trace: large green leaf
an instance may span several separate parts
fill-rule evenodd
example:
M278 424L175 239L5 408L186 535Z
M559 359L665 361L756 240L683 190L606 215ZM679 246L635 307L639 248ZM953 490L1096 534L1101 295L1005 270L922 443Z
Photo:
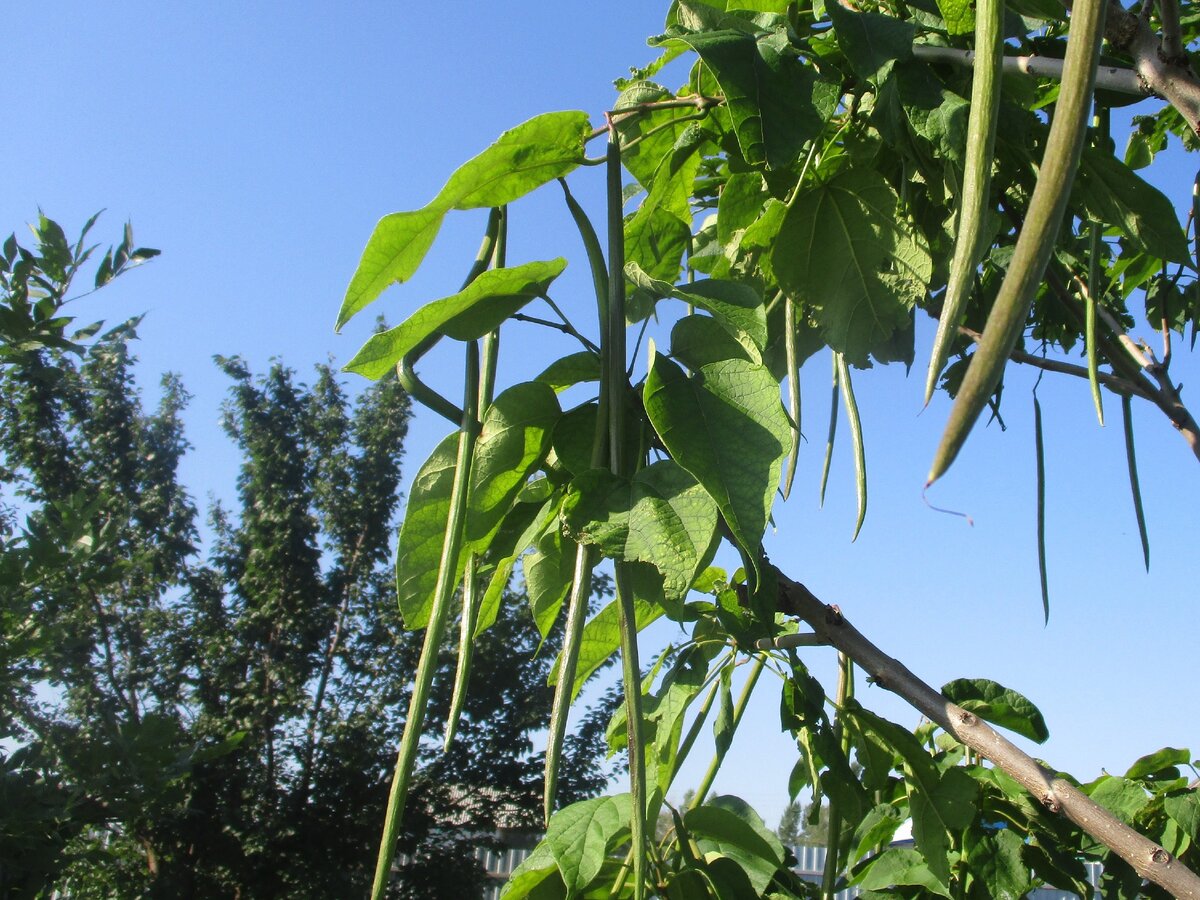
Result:
M630 799L628 793L611 797L602 797L573 804L555 813L550 820L544 842L549 847L567 890L567 896L572 897L585 888L599 873L609 850L610 842L629 829Z
M400 530L396 568L397 594L400 610L407 629L423 628L428 621L447 525L459 437L456 431L443 439L418 471L410 488L407 508Z
M552 528L538 539L534 549L523 561L523 567L530 606L536 626L544 639L552 627L573 580L575 556L575 543L564 539L559 529Z
M1125 773L1125 777L1131 779L1160 779L1167 778L1174 779L1180 776L1177 766L1189 764L1191 757L1190 751L1183 748L1165 747L1157 751L1139 758Z
M566 890L556 865L553 854L547 843L541 842L533 851L510 875L500 894L501 900L565 900Z
M710 496L684 468L670 460L662 460L638 471L631 480L618 477L606 469L593 469L574 479L563 505L565 528L580 542L599 546L608 558L649 563L657 567L664 577L664 589L670 598L683 599L698 571L708 562L708 552L716 533L717 508Z
M771 30L756 34L750 29L730 28L672 35L654 42L667 47L687 46L697 53L716 79L724 96L739 147L747 163L782 169L795 162L804 144L818 135L830 111L814 102L814 92L818 84L818 76L813 68L804 64L790 46L785 30Z
M948 887L936 878L917 851L905 848L889 848L877 857L864 872L853 879L853 883L865 890L886 889L895 886L909 885L923 888L930 892L947 898L951 897Z
M766 526L790 438L788 422L781 403L778 384L765 367L734 358L706 365L690 378L673 362L656 352L652 360L642 395L647 415L675 461L690 472L714 500L738 542L752 554L759 546Z
M716 279L706 279L679 287L662 280L652 278L635 263L629 263L625 269L626 275L634 285L645 289L659 297L673 297L708 311L744 345L756 362L761 360L761 353L767 342L767 318L761 294L751 286L738 282Z
M932 261L924 239L897 211L898 196L877 170L860 168L847 169L799 196L784 218L772 256L773 269L782 288L812 309L831 347L843 353L854 365L867 366L869 352L908 325L910 308L923 296L932 274Z
M947 885L950 879L950 841L952 832L957 832L969 825L974 813L978 786L962 767L950 767L938 778L931 793L924 789L913 791L910 797L910 814L912 819L914 840L931 871Z
M510 268L495 269L483 272L461 292L424 305L401 324L371 337L344 368L375 380L386 374L424 339L435 333L442 333L459 340L474 340L495 329L511 315L533 299L545 294L553 281L565 268L566 260L559 258L554 260L533 262Z
M1110 153L1085 148L1081 159L1079 177L1072 195L1073 201L1082 205L1094 219L1117 227L1145 252L1164 260L1181 263L1191 263L1187 239L1170 200Z
M1048 729L1039 709L1023 695L988 679L958 679L943 686L942 691L943 695L968 711L993 724L1010 730L1038 743L1044 743L1049 737Z
M472 467L464 550L483 554L522 487L543 461L549 448L553 429L561 415L556 395L550 387L540 382L524 382L509 388L500 394L488 408L477 443Z
M777 837L767 829L749 806L736 797L718 797L697 808L689 810L684 817L684 824L704 853L715 852L736 862L745 873L759 896L764 892L783 862L783 848Z
M1032 888L1029 865L1023 860L1022 853L1025 843L1022 836L1010 829L1001 829L987 834L972 848L970 853L971 873L977 883L985 885L990 900L1022 900Z
M583 111L564 111L541 114L504 133L487 149L454 172L433 203L460 210L502 206L513 202L541 185L559 178L576 168L585 158L585 140L590 130L589 116Z
M460 573L463 560L469 551L483 556L524 483L546 456L553 427L561 413L553 390L545 384L530 382L514 386L498 396L489 408L476 444L468 496L468 510L462 554L456 564ZM414 629L427 624L448 519L450 495L457 450L458 434L452 434L442 441L415 477L405 518L401 528L396 565L398 602L407 628Z
M1200 840L1200 792L1192 790L1188 792L1165 797L1163 801L1163 808L1169 818L1194 842Z
M1082 789L1091 799L1107 809L1127 825L1132 825L1137 816L1150 802L1150 798L1140 783L1119 776L1103 776Z
M438 232L448 210L506 205L545 183L568 173L584 160L584 139L590 127L586 112L575 111L542 114L502 134L494 144L456 170L432 202L422 209L385 216L377 225L367 243L338 313L335 329L340 328L391 284L407 281L418 268Z
M826 4L826 10L832 20L839 45L857 75L863 78L875 80L894 62L913 58L912 47L916 34L916 28L912 22L875 12L857 12L836 2Z
M689 315L679 319L671 329L671 355L681 361L690 369L697 370L708 364L731 358L739 358L751 363L756 361L756 357L713 317L702 315Z
M694 126L685 130L670 152L664 156L656 171L648 193L635 213L625 224L625 258L635 263L655 277L673 281L680 271L680 261L690 239L692 216L690 202L696 175L702 159L703 131Z

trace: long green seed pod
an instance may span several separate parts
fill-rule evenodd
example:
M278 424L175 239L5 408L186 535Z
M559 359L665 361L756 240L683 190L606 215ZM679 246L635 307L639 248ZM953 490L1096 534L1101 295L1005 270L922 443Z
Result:
M785 297L785 347L788 382L788 407L791 429L791 441L786 463L786 470L782 492L783 499L787 499L790 494L797 466L801 437L801 397L797 343L795 330L796 326L795 301L790 297Z
M1097 306L1100 287L1100 269L1101 225L1097 222L1089 222L1089 268L1087 289L1085 299L1085 345L1087 360L1087 368L1090 390L1100 426L1104 425L1103 401L1099 381L1099 361L1096 330Z
M1007 273L990 314L979 345L956 398L927 479L927 486L941 476L951 465L1000 380L1008 358L1023 329L1029 310L1056 242L1085 137L1103 31L1105 0L1077 0L1073 7L1061 89L1043 160L1025 221Z
M856 492L858 508L857 518L852 541L857 539L864 521L867 508L867 481L865 451L860 415L853 390L849 368L842 353L835 353L838 370L838 378L847 414L855 460Z
M390 791L372 891L372 900L383 900L386 893L401 821L415 765L431 687L457 581L457 562L461 549L467 509L467 495L474 451L479 429L476 413L479 381L479 351L477 342L472 341L467 349L464 409L446 530L433 600Z
M592 573L597 560L595 552L581 544L577 546L572 584L568 598L565 632L553 697L544 773L543 805L544 817L547 825L555 804L558 777L581 645L581 640L588 612ZM565 180L559 179L565 199L585 248L592 276L601 334L607 333L610 282L607 263L591 221L571 193ZM606 359L601 357L601 385L591 462L594 468L602 467L607 460L609 368ZM601 343L607 346L608 340L602 336Z
M408 394L423 405L457 424L462 420L463 411L420 379L415 370L416 363L439 342L443 335L435 333L423 340L396 365L397 379ZM464 289L486 270L493 259L501 236L501 230L504 214L500 208L493 208L490 212L483 240L471 267L463 283Z
M1130 484L1144 560L1145 569L1149 570L1150 554L1147 529L1142 500L1136 458L1132 417L1132 408L1131 397L1122 395L1122 409L1125 443Z
M1100 426L1104 425L1103 401L1099 381L1099 357L1096 331L1097 307L1102 295L1101 274L1102 224L1097 221L1091 221L1088 226L1089 232L1089 266L1085 307L1085 346L1090 390ZM1110 125L1110 114L1107 107L1098 107L1095 116L1097 135L1103 149L1108 152Z
M832 900L836 895L835 888L837 877L842 868L841 859L844 849L841 844L842 830L842 812L835 798L831 795L828 810L828 843L826 859L822 875L822 900ZM843 653L838 652L839 674L833 730L840 743L843 754L848 756L850 748L850 737L841 724L841 711L854 694L854 665L850 657Z
M464 567L463 596L455 678L450 708L446 723L443 750L448 751L453 744L462 710L465 704L473 656L474 632L478 619L480 596L477 572L477 558L473 552L468 557Z
M735 734L747 708L750 697L765 665L766 654L755 654L754 661L734 708L730 739ZM713 784L725 757L725 753L719 752L714 755L709 767L696 790L691 803L691 808L695 809L702 805Z
M1040 404L1035 394L1034 399L1034 417L1036 468L1036 507L1037 541L1040 587L1045 621L1048 622L1049 608L1045 530L1045 471L1043 429Z
M568 603L567 621L552 705L545 763L543 805L544 819L547 825L554 810L558 776L581 644L581 640L587 616L595 554L591 548L580 543L576 549L575 567Z
M476 573L478 560L472 553L464 565L463 598L455 678L450 709L447 719L444 742L444 751L448 751L452 745L465 701L472 665L475 633L482 599ZM499 350L499 330L495 329L484 336L482 344L482 359L478 380L478 417L481 421L493 401ZM489 224L489 233L495 233L489 261L492 268L503 268L506 262L507 228L508 223L506 206L492 209L492 216L496 223L494 229ZM468 276L468 284L484 270L478 257ZM486 241L480 252L481 257L487 246Z
M819 497L819 505L823 506L831 464L837 428L839 396L838 361L836 351L832 357L833 371L829 422L827 436L827 441L820 480Z
M924 403L929 404L939 376L946 363L982 253L982 226L985 219L990 191L990 178L998 116L1003 58L1003 0L978 0L976 11L976 43L961 200L958 217L955 251L950 270L950 275L927 375Z
M608 322L602 337L608 400L608 445L610 470L619 477L629 477L625 448L627 379L626 374L624 247L624 225L622 213L622 173L619 137L615 129L610 127L607 162L608 275L609 285ZM628 752L631 804L631 847L633 859L634 900L644 900L646 879L646 787L642 727L641 678L638 658L637 627L633 593L628 564L616 561L614 579L618 604L623 683L628 727Z

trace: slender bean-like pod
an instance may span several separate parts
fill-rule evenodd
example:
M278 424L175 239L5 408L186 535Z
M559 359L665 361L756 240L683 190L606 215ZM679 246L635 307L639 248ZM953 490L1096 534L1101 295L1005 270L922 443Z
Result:
M1143 554L1145 568L1149 571L1150 551L1139 480L1136 458L1132 417L1132 406L1131 397L1122 395L1122 410L1126 455L1132 496Z
M828 825L827 852L822 877L822 900L834 900L837 877L842 868L841 858L843 854L841 843L842 821L841 810L835 800L831 795L828 810ZM833 724L834 732L840 743L843 754L848 756L850 749L850 740L841 723L841 711L854 692L854 667L852 659L843 652L838 652L839 672L835 716Z
M999 108L1003 55L1003 0L979 0L976 7L976 33L973 77L965 155L961 203L959 208L955 249L947 288L927 374L924 403L929 403L949 354L983 250L981 236L990 194L990 178Z
M453 743L463 707L465 703L472 662L474 632L478 618L480 597L477 573L477 558L473 553L468 556L464 567L463 596L455 678L450 708L446 723L443 750L448 751Z
M849 368L842 354L836 352L835 357L838 369L838 379L847 413L847 419L850 430L855 461L856 491L858 510L856 523L852 541L856 539L864 522L867 508L867 482L865 450L860 416L853 389Z
M695 743L705 722L721 686L720 678L715 678L712 686L702 702L688 731L681 741L677 751L671 778L672 784ZM717 671L728 662L728 657L723 657L712 670Z
M835 352L832 358L833 371L829 423L819 491L819 505L823 507L830 469L837 428L839 397L839 386L837 354Z
M389 795L383 832L372 889L372 900L382 900L386 894L400 826L420 743L421 734L442 641L457 581L457 561L461 550L467 507L467 496L475 446L478 435L477 402L479 383L479 350L477 342L472 341L467 348L464 408L450 504L439 569L432 604Z
M433 334L422 341L396 365L396 370L399 383L413 399L442 416L457 424L462 420L463 411L419 378L415 370L416 363L436 345L441 338L441 334ZM486 270L495 257L498 247L502 246L502 224L505 220L504 212L499 208L494 208L490 211L483 241L463 283L464 289Z
M1089 269L1087 290L1085 300L1085 343L1089 385L1100 426L1104 425L1103 401L1100 389L1098 365L1099 361L1096 330L1097 306L1100 289L1100 269L1101 225L1097 222L1089 222Z
M565 201L578 230L585 249L596 293L597 304L602 330L607 319L608 296L609 290L607 264L596 232L589 218L571 193L565 179L559 178L564 194Z
M463 598L455 679L450 710L447 718L444 745L444 751L450 750L465 702L473 658L474 636L478 621L481 597L477 574L477 557L472 552L464 565ZM493 401L499 349L499 329L490 332L483 337L478 393L478 417L481 421ZM506 258L507 226L507 208L502 206L496 210L499 220L490 262L494 268L504 268ZM471 278L478 274L473 267Z
M1097 221L1089 221L1089 266L1085 307L1085 347L1090 390L1100 426L1104 425L1103 401L1099 381L1099 355L1096 331L1097 306L1103 293L1101 276L1102 224ZM1097 137L1104 152L1108 152L1110 137L1110 112L1108 108L1097 106L1095 118Z
M609 289L607 322L602 339L608 413L608 445L610 470L621 478L629 475L625 450L627 377L625 372L626 341L624 258L624 223L622 213L622 169L619 136L610 122L607 162L608 281ZM623 684L628 728L628 752L631 804L631 845L634 883L633 900L641 900L645 895L646 869L646 781L642 731L641 677L638 656L637 627L633 592L628 564L616 561L614 579L618 605Z
M1036 505L1037 543L1040 587L1045 621L1048 622L1049 608L1045 530L1045 475L1043 430L1040 404L1035 394L1034 399L1034 425L1036 468Z
M987 321L981 341L957 395L927 479L927 487L948 470L1003 375L1004 366L1025 325L1027 315L1055 245L1084 142L1104 26L1105 0L1077 0L1073 6L1060 95L1028 213L1007 272Z
M785 349L788 380L788 407L791 429L791 441L786 463L786 472L781 496L786 500L790 494L797 466L801 437L801 393L800 388L798 354L795 331L796 325L795 301L790 297L785 297Z
M547 824L554 810L558 776L579 655L583 631L587 616L592 574L595 561L595 551L583 544L578 544L576 550L575 564L572 585L568 600L565 632L553 698L545 763L543 803L544 819Z
M558 776L582 638L588 612L592 573L597 560L595 552L581 543L577 548L572 584L568 598L565 632L553 697L545 764L543 799L544 819L548 823L554 808ZM607 263L594 228L586 213L573 197L565 180L559 178L567 205L580 234L589 261L602 336L608 331L609 282ZM591 463L594 468L602 467L607 460L609 367L603 353L601 359L601 385ZM603 336L601 342L607 346L607 341Z
M755 686L765 666L766 654L756 654L749 673L734 708L733 720L730 732L730 740L735 735ZM706 773L696 790L691 803L691 808L695 809L702 805L713 784L725 757L725 752L716 752Z

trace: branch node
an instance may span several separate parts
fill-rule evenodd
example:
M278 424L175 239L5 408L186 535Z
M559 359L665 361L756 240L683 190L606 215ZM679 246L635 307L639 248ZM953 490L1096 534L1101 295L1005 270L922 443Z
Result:
M1172 862L1172 858L1171 854L1161 847L1157 847L1151 852L1150 857L1152 862L1159 865L1167 865Z
M1061 804L1057 798L1051 793L1048 793L1041 798L1042 804L1050 811L1054 813L1059 813L1061 810Z
M826 614L825 619L827 625L836 627L843 625L844 619L839 606L835 604L828 604L826 607Z
M959 710L958 717L960 722L963 726L970 727L976 724L977 720L975 715L965 710Z

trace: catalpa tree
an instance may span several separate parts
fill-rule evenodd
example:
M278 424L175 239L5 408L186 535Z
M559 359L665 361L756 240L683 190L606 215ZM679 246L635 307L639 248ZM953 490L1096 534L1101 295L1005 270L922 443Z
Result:
M1102 0L1078 0L1068 12L1055 0L848 0L803 6L778 0L681 0L671 5L654 62L620 82L612 108L594 122L585 112L552 112L523 123L456 170L425 208L384 216L371 236L337 317L340 326L418 268L449 213L491 208L482 247L460 290L421 306L365 344L347 367L373 379L395 370L411 396L456 424L418 472L399 539L398 602L408 628L425 629L424 651L400 748L376 875L375 897L383 896L422 734L436 658L457 620L457 681L449 734L470 672L472 639L490 626L518 560L542 633L565 616L545 774L546 838L508 883L504 896L828 897L848 883L875 897L1001 897L1049 884L1090 896L1083 861L1103 861L1106 896L1200 896L1195 866L1200 810L1187 750L1165 749L1141 759L1129 772L1081 784L1034 761L992 726L1044 740L1047 726L1028 699L991 681L962 680L932 689L762 552L772 506L790 491L801 434L799 368L814 354L830 353L858 467L859 525L865 512L866 478L854 370L914 359L917 328L936 330L923 393L944 389L955 399L926 484L945 473L982 413L997 403L1005 369L1012 362L1089 381L1099 416L1115 394L1125 423L1134 498L1141 521L1129 410L1136 399L1158 408L1200 457L1200 432L1170 373L1171 350L1195 330L1200 303L1188 230L1166 197L1139 176L1173 140L1194 149L1200 124L1200 86L1185 52L1198 18L1175 0L1148 0L1132 12ZM710 776L684 810L664 804L673 779L711 713L719 767L745 705L731 696L730 671L749 661L748 692L766 666L783 676L782 719L800 748L792 792L807 787L829 804L829 859L819 888L794 878L787 850L736 797L709 798ZM610 725L610 743L628 752L630 793L555 809L565 718L583 682L615 652L620 655L626 704ZM551 299L566 260L507 260L509 205L541 187L562 192L595 286L595 325ZM534 380L507 385L500 375L499 329L509 321L554 327L575 345ZM913 734L854 701L855 670L911 702L931 723ZM419 360L444 339L464 345L463 379L452 401L419 378ZM682 624L691 638L644 666L638 632L664 615ZM841 678L827 689L811 676L794 648L817 642L838 649ZM1116 154L1110 109L1155 96L1155 112L1134 118L1123 155ZM589 616L590 582L598 565L612 565L616 599ZM607 207L588 216L570 185L604 178ZM631 352L630 340L652 318L670 331L666 343ZM733 574L711 565L720 544L732 545L743 563ZM915 847L890 845L903 820L912 819ZM672 826L658 839L646 827L666 810ZM1154 347L1129 335L1148 325L1162 340ZM676 70L687 74L675 91L660 82Z

